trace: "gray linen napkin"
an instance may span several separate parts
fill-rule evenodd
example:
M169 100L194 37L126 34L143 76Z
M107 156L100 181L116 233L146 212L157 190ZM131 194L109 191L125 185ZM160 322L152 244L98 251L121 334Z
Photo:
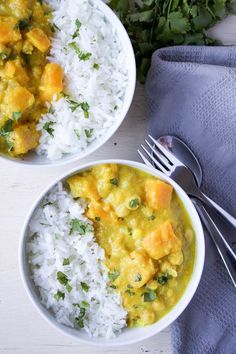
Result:
M203 168L203 190L232 214L236 216L236 47L192 47L180 46L157 50L152 57L152 62L146 84L146 94L147 106L150 119L149 132L156 137L169 134L177 136L184 140L195 152ZM226 271L209 236L206 234L206 260L202 279L195 295L188 307L172 326L172 338L173 352L180 354L195 354L199 353L230 354L236 353L236 292ZM236 233L233 236L236 241Z

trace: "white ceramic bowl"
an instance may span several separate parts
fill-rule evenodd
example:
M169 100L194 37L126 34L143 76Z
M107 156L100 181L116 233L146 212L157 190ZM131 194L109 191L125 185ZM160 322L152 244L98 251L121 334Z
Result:
M41 194L32 207L25 221L22 232L20 246L20 265L21 275L27 292L31 300L41 315L52 325L64 334L68 335L81 342L98 345L107 346L117 346L134 343L143 340L160 332L173 322L184 310L192 298L198 286L203 269L205 253L205 247L203 231L201 223L197 213L191 201L184 191L173 181L160 172L137 162L122 160L103 160L81 166L67 173L55 181ZM157 322L149 326L138 328L127 328L123 330L121 334L114 339L106 340L103 338L96 338L90 337L85 332L70 328L60 324L56 321L52 313L45 308L40 302L38 292L33 282L30 277L29 265L27 259L26 246L28 235L28 226L33 213L45 195L54 185L70 176L100 163L114 163L126 165L142 170L167 182L172 185L186 209L192 222L196 237L196 258L193 273L185 291L182 297L176 305L171 309L172 310Z
M76 161L85 157L97 150L100 147L108 140L109 140L119 127L126 116L131 104L133 99L136 81L136 66L134 52L128 35L125 29L119 19L115 14L103 1L99 0L90 0L92 3L95 2L97 6L104 15L108 22L112 24L120 40L127 58L128 76L128 84L122 110L117 118L116 123L111 126L105 135L100 138L93 141L84 151L74 154L65 155L65 156L58 160L52 161L43 156L38 156L34 151L28 154L21 158L16 158L5 155L0 152L0 159L3 159L12 163L13 162L19 164L35 166L57 166Z

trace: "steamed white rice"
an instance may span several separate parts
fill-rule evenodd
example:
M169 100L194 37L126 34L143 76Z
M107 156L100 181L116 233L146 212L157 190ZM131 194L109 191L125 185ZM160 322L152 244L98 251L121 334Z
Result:
M108 272L104 265L104 251L95 241L92 223L84 215L86 205L79 201L74 201L68 192L64 190L59 183L45 198L35 212L30 223L30 237L27 245L28 257L31 268L33 281L39 290L42 304L53 312L57 321L67 326L76 327L78 318L82 321L85 331L92 336L100 336L108 338L112 338L126 326L126 312L122 306L120 295L109 286ZM77 231L71 232L72 220L78 219L87 227L84 235ZM61 284L58 278L58 272L62 272L68 279L67 284Z
M123 106L124 99L128 82L127 67L127 59L119 39L112 25L104 17L103 13L91 2L87 0L48 0L53 9L53 22L58 29L55 34L52 43L49 60L60 64L64 71L64 92L69 95L72 100L81 103L87 103L89 107L87 119L81 107L72 112L67 99L63 98L53 103L51 112L42 116L37 128L42 134L37 151L38 155L45 155L52 160L60 159L63 154L74 154L86 149L90 142L105 135L117 119ZM86 60L81 60L75 50L71 47L70 42L80 49L82 53L89 53L92 55ZM48 121L53 129L53 135L51 135L43 128ZM81 25L79 31L76 23L77 19ZM78 29L77 35L72 38Z

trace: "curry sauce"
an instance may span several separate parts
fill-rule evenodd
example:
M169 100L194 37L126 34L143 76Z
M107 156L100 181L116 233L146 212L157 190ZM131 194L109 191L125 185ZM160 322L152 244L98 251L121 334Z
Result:
M73 198L83 198L88 202L86 216L93 221L95 228L95 236L100 246L104 248L106 256L106 265L109 271L110 286L120 292L124 306L128 314L128 323L129 327L148 325L158 320L170 310L180 299L190 279L193 270L195 255L195 236L188 215L172 186L146 173L128 166L112 164L94 166L92 169L70 177L67 181Z

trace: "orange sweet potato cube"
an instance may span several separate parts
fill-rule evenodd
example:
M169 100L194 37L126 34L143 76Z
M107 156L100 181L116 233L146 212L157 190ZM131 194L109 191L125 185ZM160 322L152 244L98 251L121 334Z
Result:
M53 98L54 95L57 95L61 93L63 89L63 71L60 65L54 63L50 63L45 66L43 74L41 79L41 83L40 90L41 90L40 97L43 102L51 102Z
M157 260L171 253L179 251L181 248L181 241L175 234L172 227L171 222L167 221L164 223L151 233L143 239L142 245L151 258Z
M49 48L51 43L50 42L49 38L47 36L44 31L38 28L34 28L26 34L26 35L28 39L33 45L35 47L40 51L42 52L46 52Z
M168 208L170 205L171 200L172 196L173 188L172 186L162 181L154 179L147 179L145 183L145 198L149 207L155 210Z
M18 27L17 26L18 20L13 17L1 16L0 17L0 42L1 44L5 44L18 41L21 40L22 37Z
M19 155L24 154L33 149L37 147L39 140L39 133L37 132L34 124L25 124L13 129L15 130L12 133L12 137L11 139L13 143L13 155Z

